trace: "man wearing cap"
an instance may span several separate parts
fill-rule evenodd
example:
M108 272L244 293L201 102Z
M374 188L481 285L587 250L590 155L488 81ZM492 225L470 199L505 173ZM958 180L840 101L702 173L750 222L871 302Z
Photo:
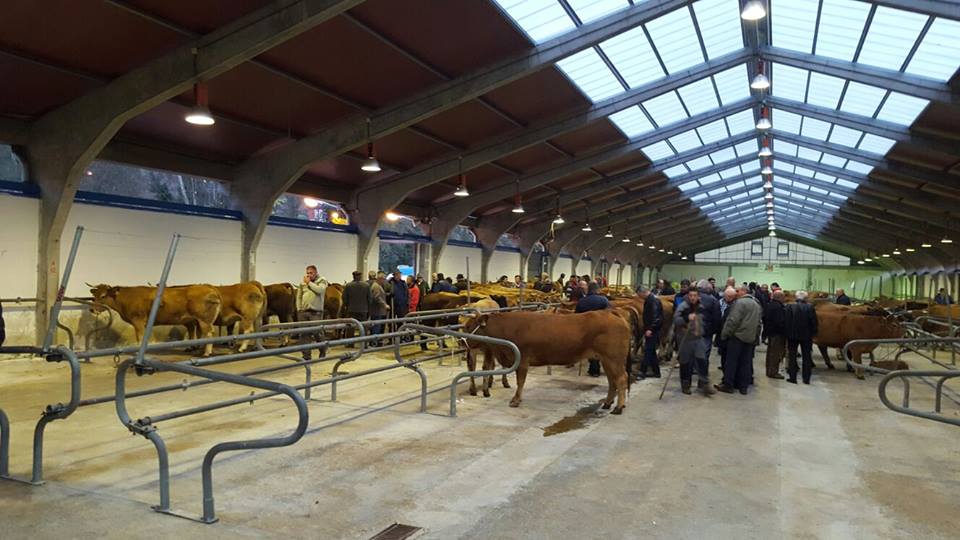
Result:
M353 281L345 286L343 294L343 304L346 310L347 317L356 319L360 321L366 321L368 318L370 305L372 301L370 285L366 282L361 280L363 272L357 271L352 272ZM353 327L348 327L347 338L353 337L354 331ZM353 348L354 344L350 344L346 347Z

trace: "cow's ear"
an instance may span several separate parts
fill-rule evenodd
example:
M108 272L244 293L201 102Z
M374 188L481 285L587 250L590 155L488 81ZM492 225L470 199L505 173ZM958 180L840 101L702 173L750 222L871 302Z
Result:
M119 286L113 286L108 289L108 291L107 295L111 297L116 297L117 293L119 292L120 288Z
M488 315L484 314L479 316L479 327L482 328L486 326L487 325Z

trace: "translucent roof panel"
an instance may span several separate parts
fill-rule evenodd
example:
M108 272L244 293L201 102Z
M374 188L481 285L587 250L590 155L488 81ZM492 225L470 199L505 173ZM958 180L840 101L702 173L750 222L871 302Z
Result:
M668 139L671 145L675 148L677 152L684 152L698 147L702 145L701 141L694 130L691 130L672 137Z
M672 74L701 63L705 61L688 8L681 8L646 23L646 27L663 62L668 72Z
M948 81L960 66L960 57L957 53L960 49L960 21L939 18L934 20L906 68L907 73L923 76L942 81Z
M750 97L750 93L747 76L747 69L745 64L740 65L729 69L714 75L713 79L716 85L722 105L727 105Z
M875 66L895 71L899 71L910 52L928 18L926 15L881 6L876 9L861 50L856 62Z
M771 91L773 96L800 102L804 102L806 98L806 89L809 71L780 64L773 64L771 73L773 77Z
M886 92L885 90L875 87L855 82L850 82L841 104L840 110L842 111L869 117L873 117L883 98Z
M865 175L869 173L873 168L872 166L853 160L849 160L844 167L845 168L852 171L861 173Z
M566 58L559 61L557 65L584 93L590 99L595 102L623 92L623 87L603 61L597 52L591 48Z
M823 0L816 44L815 54L847 61L853 60L863 27L870 10L870 5L865 2L849 0Z
M734 147L736 152L738 156L742 157L749 156L756 156L759 151L758 144L756 140L750 140L742 143L738 144Z
M829 142L839 144L850 147L856 147L860 139L863 135L863 132L842 126L835 125L832 130L828 139Z
M836 109L841 95L845 86L845 80L836 77L820 74L812 71L809 76L809 85L807 93L807 102L811 104L832 109Z
M740 49L744 47L737 0L701 0L693 4L694 11L708 57L712 59Z
M710 78L706 78L694 82L682 87L677 90L690 115L700 114L719 107L717 96ZM741 87L747 87L743 83Z
M828 136L831 127L830 123L811 118L804 117L800 134L805 137L814 138L820 140L826 140Z
M712 159L714 154L717 154L717 152L713 153L708 156L702 156L698 158L688 161L686 165L690 170L694 171L708 167L716 163L722 162L723 160L718 161L714 159Z
M756 129L752 110L746 110L726 117L726 120L729 131L732 135L748 132Z
M894 92L891 92L877 114L877 119L888 121L907 126L910 125L929 103L927 100ZM959 50L956 54L960 54Z
M725 124L723 120L719 120L700 127L696 129L697 133L699 134L703 144L707 144L725 139L729 136L727 132Z
M685 192L690 191L696 189L700 187L699 183L696 181L691 181L678 186L680 190Z
M641 104L650 115L658 126L662 126L677 122L686 119L687 116L676 92L669 92L648 100Z
M588 23L622 9L629 7L630 3L626 0L567 0L568 5L573 9L577 16L584 24Z
M642 28L638 27L618 35L602 43L600 47L625 80L632 88L643 85L666 76Z
M669 168L663 171L664 174L670 178L675 178L679 176L683 175L689 172L686 166L681 164Z
M640 149L649 159L654 161L660 159L673 156L675 153L666 142L661 141Z
M733 148L726 148L709 154L709 158L714 164L721 163L732 160L738 158Z
M655 128L638 106L634 106L610 115L609 118L627 137L632 139L649 132Z
M535 43L540 43L551 38L574 29L575 25L562 6L555 0L494 0L503 9L530 38Z
M818 8L818 0L775 0L771 2L772 24L772 46L806 53L810 53L812 49Z
M895 144L895 141L870 134L866 134L858 147L859 149L881 155L886 154L889 149Z
M777 130L789 133L800 134L802 125L802 117L794 113L778 109L771 109L771 121Z

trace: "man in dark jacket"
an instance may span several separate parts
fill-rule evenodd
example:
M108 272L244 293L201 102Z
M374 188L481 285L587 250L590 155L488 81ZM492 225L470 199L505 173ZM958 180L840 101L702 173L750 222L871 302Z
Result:
M454 285L456 292L460 293L459 292L467 290L468 286L467 282L463 274L458 274L456 277L456 281Z
M362 281L362 272L358 271L352 272L353 281L345 286L343 293L343 305L348 317L363 321L368 320L370 305L372 301L370 285L366 281ZM348 327L347 338L353 337L354 331L353 327ZM346 347L353 348L355 344L350 344Z
M430 291L434 293L441 292L456 293L457 291L455 287L449 282L446 279L442 273L437 273L437 279L434 283Z
M5 340L5 324L3 316L2 303L0 303L0 345L1 347Z
M802 356L802 375L804 384L809 384L811 379L813 363L812 356L812 339L817 335L818 325L816 313L812 305L807 302L807 291L797 291L796 296L796 302L786 307L785 314L785 331L787 339L788 369L788 382L797 384L796 376L799 369L797 363L797 349L799 345Z
M775 290L770 301L764 308L763 321L763 336L767 339L766 366L766 374L768 378L781 379L785 378L779 373L786 347L784 292Z
M661 374L657 352L663 320L662 306L658 297L649 289L642 287L639 291L639 297L644 300L643 316L644 338L644 356L641 362L638 378L649 376L660 379Z
M738 298L732 305L727 308L728 313L721 334L721 339L727 341L727 351L724 366L724 374L723 383L715 387L721 392L732 393L737 390L745 396L748 392L748 388L751 383L752 371L752 365L755 347L759 341L759 337L762 314L759 302L750 294L748 286L741 286L736 292Z
M934 299L934 303L941 305L950 305L954 303L951 295L947 294L946 289L941 287Z
M838 288L835 292L836 297L835 300L835 304L842 305L851 306L851 300L845 293L844 289Z
M712 308L706 308L702 300L706 297L715 302L714 298L709 293L709 283L704 280L699 283L705 284L706 294L695 288L690 288L686 297L677 308L673 323L679 344L678 355L680 366L681 390L684 394L691 394L692 375L695 370L698 376L698 388L705 395L711 395L715 393L714 388L710 385L707 355L709 354L710 338L704 335L704 330L710 330L703 320L714 315L710 312Z
M599 294L599 285L595 282L590 284L587 295L578 301L575 309L575 313L581 313L598 310L608 309L610 305L606 297ZM600 377L600 361L596 359L589 359L588 375L595 377Z

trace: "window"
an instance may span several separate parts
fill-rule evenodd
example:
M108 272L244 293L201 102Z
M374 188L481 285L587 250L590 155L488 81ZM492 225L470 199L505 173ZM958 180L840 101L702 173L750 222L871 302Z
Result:
M25 178L24 169L18 157L13 152L10 146L0 144L0 181L17 182L24 182Z
M790 246L789 242L779 241L777 244L777 257L790 257Z
M450 239L456 241L476 243L477 242L477 238L474 232L469 227L462 225L457 225L451 232Z
M349 225L349 217L346 211L338 203L289 193L285 193L276 200L271 215L283 218L304 220L339 225Z
M755 240L751 242L751 256L763 256L763 240Z
M509 233L505 233L499 237L496 246L501 247L518 248L520 244L519 236L514 235Z
M217 180L161 170L145 168L107 161L94 161L81 179L79 189L97 193L211 208L224 209L230 208L229 191L227 185Z

